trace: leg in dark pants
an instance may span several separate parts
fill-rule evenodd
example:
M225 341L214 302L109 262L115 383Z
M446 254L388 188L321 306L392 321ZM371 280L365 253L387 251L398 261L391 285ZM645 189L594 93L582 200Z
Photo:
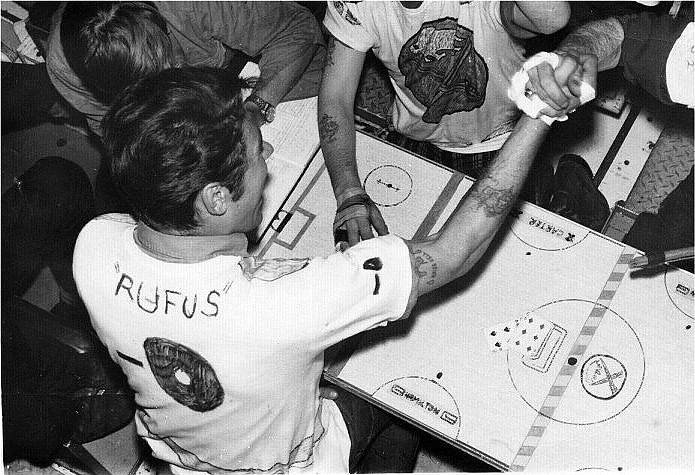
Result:
M641 213L623 240L627 244L648 253L663 251L685 247L693 246L694 220L693 216L694 210L694 191L693 170L691 166L690 173L663 201L657 213ZM679 266L692 272L693 266L692 261L686 261Z
M349 467L351 473L398 473L411 472L415 463L419 441L419 436L417 432L404 423L382 410L358 397L353 395L337 387L338 397L335 401L339 408L345 421L351 441Z
M4 133L22 129L36 125L46 121L50 118L48 112L51 106L60 98L51 84L44 64L33 65L9 63L3 62L1 67L2 75L2 128Z
M68 299L70 305L80 305L71 269L74 246L80 230L94 215L94 200L89 179L83 170L73 162L59 157L46 157L39 160L15 180L15 184L2 195L2 289L3 299L15 295L21 296L28 288L43 267L49 266L61 291L61 301Z

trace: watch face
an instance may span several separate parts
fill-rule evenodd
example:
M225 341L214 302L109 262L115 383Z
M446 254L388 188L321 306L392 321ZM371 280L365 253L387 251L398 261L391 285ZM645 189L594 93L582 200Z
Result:
M275 116L275 107L268 105L265 112L265 116L266 122L270 123L274 120Z

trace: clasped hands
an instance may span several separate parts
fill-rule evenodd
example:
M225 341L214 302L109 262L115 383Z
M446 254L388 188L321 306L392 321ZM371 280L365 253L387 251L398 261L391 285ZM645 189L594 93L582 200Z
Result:
M555 68L547 62L543 61L533 67L527 68L528 82L525 88L538 96L547 106L540 110L539 114L552 118L561 118L572 112L586 101L586 92L589 87L592 92L596 89L597 68L598 61L595 55L556 51L558 63ZM337 209L333 229L335 242L347 242L348 246L352 246L361 241L375 237L372 228L380 235L388 234L388 228L378 208L362 188L348 188L337 196Z
M598 64L596 55L559 51L555 51L559 61L555 68L547 61L542 61L532 67L524 68L529 80L525 88L531 93L537 95L539 99L545 103L547 107L541 108L538 114L553 118L561 118L572 112L585 102L592 99L595 92Z

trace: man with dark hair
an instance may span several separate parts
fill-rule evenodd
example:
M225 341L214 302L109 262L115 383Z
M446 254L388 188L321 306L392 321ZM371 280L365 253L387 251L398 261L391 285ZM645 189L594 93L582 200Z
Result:
M250 164L245 159L245 148L250 126L240 108L242 103L238 91L246 83L221 71L215 72L203 69L186 68L181 74L170 73L159 75L162 93L153 93L155 89L151 79L147 82L153 89L143 87L132 90L112 113L109 122L118 126L105 127L104 141L112 152L112 172L116 186L130 205L134 215L149 226L157 229L185 231L196 229L196 190L202 190L210 182L218 182L228 190L232 201L237 202L244 193L243 178ZM201 100L184 96L176 86L184 78L186 86L200 95ZM167 180L153 180L152 176L166 176ZM265 144L264 154L269 152L269 145ZM265 161L257 167L265 169ZM226 87L225 82L229 91L218 90Z
M265 158L267 152L258 129L243 106L241 81L231 82L216 69L173 68L145 78L120 94L104 121L104 139L113 156L114 180L131 204L136 220L123 215L105 215L90 222L78 237L73 268L77 285L98 334L127 376L138 405L135 420L138 432L150 445L155 456L170 463L173 473L280 472L290 471L339 472L357 469L364 445L359 424L343 401L318 398L325 349L352 335L408 316L418 296L433 290L465 274L483 254L514 203L533 158L549 128L540 120L523 117L484 177L478 180L440 232L422 241L407 241L393 235L367 240L342 252L311 259L258 259L247 254L246 233L258 226L266 173Z
M309 97L317 94L324 57L323 39L318 24L310 11L292 2L192 2L69 2L58 10L54 16L48 42L47 68L51 81L58 91L69 103L86 116L89 127L100 136L99 124L112 100L125 86L149 73L180 66L208 66L224 68L236 63L245 62L243 58L259 56L260 77L245 105L259 123L272 121L275 107L281 101Z

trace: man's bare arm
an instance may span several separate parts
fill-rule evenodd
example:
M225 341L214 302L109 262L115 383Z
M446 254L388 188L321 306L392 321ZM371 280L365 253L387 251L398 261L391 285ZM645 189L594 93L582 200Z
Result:
M418 275L418 295L429 292L465 274L480 258L486 250L517 198L530 167L549 129L547 125L541 121L524 116L519 121L510 137L488 168L486 175L477 181L459 204L445 227L436 235L423 241L409 241L413 271Z
M568 22L570 15L570 9L569 2L563 1L502 1L499 6L503 25L509 34L517 38L529 38L539 34L551 34L563 28Z
M577 57L583 54L593 54L598 59L598 71L603 71L616 67L620 58L622 43L624 39L624 32L621 24L616 18L608 18L584 24L573 31L561 42L556 51L571 54Z
M319 94L318 113L319 134L324 158L339 208L348 199L364 194L357 168L355 150L354 101L360 76L366 55L350 48L331 37L329 40L326 61ZM335 221L346 231L349 244L353 245L361 240L373 237L372 227L381 235L386 234L388 230L377 207L369 202L357 205L365 211L356 215L348 213L343 220L339 211Z
M261 77L258 85L254 91L257 95L270 104L277 105L292 89L300 80L307 67L311 62L318 49L323 47L315 44L303 47L303 54L292 61L290 61L282 67L276 70L272 76L266 79L263 78L263 72L261 69Z
M582 80L596 89L596 72L617 67L621 53L621 46L624 39L624 32L621 24L616 18L607 18L584 24L568 34L555 51L560 54L560 63L555 70L546 63L542 63L528 72L531 89L550 107L543 112L549 115L562 115L578 106L578 102L572 98L579 95Z
M357 52L330 37L328 43L328 48L318 101L318 121L321 146L336 197L350 187L361 187L357 171L355 153L355 134L353 110L356 92L365 57L364 53Z

